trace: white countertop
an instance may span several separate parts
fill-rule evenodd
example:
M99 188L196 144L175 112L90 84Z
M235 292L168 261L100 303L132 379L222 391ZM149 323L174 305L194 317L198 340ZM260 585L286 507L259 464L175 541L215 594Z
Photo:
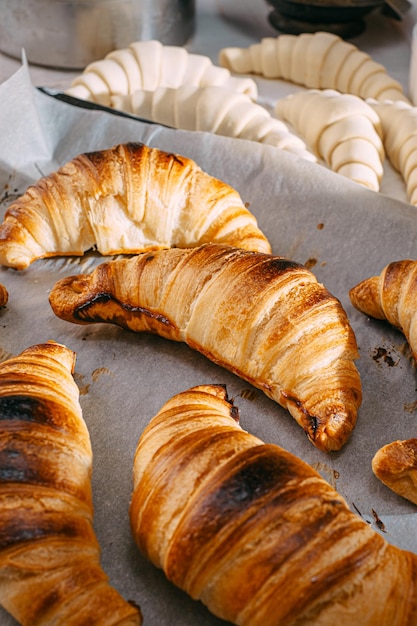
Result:
M267 18L269 8L265 0L215 0L196 0L196 29L194 37L188 42L187 48L195 52L209 56L216 63L219 49L231 45L243 47L260 40L264 36L274 36L278 34L269 24ZM391 75L402 83L405 89L408 90L408 75L409 71L412 27L417 21L417 6L413 5L402 21L393 20L382 16L378 8L366 17L366 31L351 40L356 45L368 52L379 62L384 64ZM65 89L79 72L59 70L36 66L28 58L33 82L36 86L41 86ZM4 81L20 67L20 61L0 53L0 82ZM266 85L261 85L260 94L262 96L262 88Z

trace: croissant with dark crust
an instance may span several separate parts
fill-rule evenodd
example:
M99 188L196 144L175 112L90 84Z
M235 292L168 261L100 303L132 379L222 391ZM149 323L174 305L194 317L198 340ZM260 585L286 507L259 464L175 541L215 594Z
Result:
M7 304L9 295L6 287L2 284L0 284L0 307L4 307Z
M66 277L55 284L50 294L50 303L56 316L75 323L109 322L136 332L150 332L175 341L182 341L262 390L271 398L287 408L317 447L324 450L340 449L349 437L354 427L361 398L361 382L354 362L358 355L355 336L340 302L303 265L275 256L251 252L225 245L208 244L194 249L168 249L102 264L91 274Z
M375 475L390 489L399 495L416 504L417 504L417 438L410 438L410 439L394 441L385 445L377 451L372 460L372 468Z
M385 266L379 275L367 278L352 288L349 293L350 299L354 307L361 312L374 318L388 321L393 326L400 330L405 336L415 359L417 359L417 324L415 287L417 276L417 261L411 260L393 261Z
M0 227L0 264L21 270L26 268L36 259L60 255L81 255L94 247L103 255L128 254L173 246L190 247L213 241L269 253L272 249L267 239L258 227L256 219L246 207L237 191L226 183L207 174L192 160L180 155L168 153L139 143L127 143L105 150L82 154L28 188L24 194L8 207L4 220Z
M94 624L105 626L141 626L140 611L122 598L110 584L99 562L100 550L93 526L91 479L92 454L89 434L82 416L77 387L72 376L75 360L75 354L63 345L49 342L29 347L19 355L0 364L0 603L22 626L90 626Z
M139 548L152 563L163 570L168 579L195 599L205 604L212 613L239 626L389 626L412 626L417 623L417 556L393 546L348 507L343 498L311 467L279 446L266 443L241 429L237 409L228 398L224 386L206 385L193 388L171 398L150 422L141 435L134 458L133 491L130 508L132 534Z

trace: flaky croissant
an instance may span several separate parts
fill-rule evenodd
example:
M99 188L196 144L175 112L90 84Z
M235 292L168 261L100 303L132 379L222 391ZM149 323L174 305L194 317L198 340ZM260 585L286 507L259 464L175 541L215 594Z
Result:
M399 495L416 504L417 504L417 438L410 438L412 439L394 441L385 445L377 451L372 460L372 468L375 475L390 489Z
M153 90L160 86L177 87L184 84L205 86L212 85L222 85L239 92L246 93L255 100L257 96L257 85L252 79L232 76L228 69L214 65L208 56L189 53L183 46L164 45L156 40L132 42L127 48L114 50L106 55L104 59L89 64L80 75L75 78L66 94L106 106L111 106L111 96L132 93L138 89Z
M373 108L380 118L382 127L384 146L387 156L393 166L401 175L404 180L407 194L410 204L417 206L417 107L405 102L395 102L391 101L379 102L370 98L367 103Z
M0 307L4 307L7 304L9 296L7 288L2 284L0 284Z
M220 135L251 140L270 145L296 154L301 157L311 161L316 161L316 157L307 149L305 143L298 136L291 132L285 123L275 118L262 106L256 103L247 95L222 86L201 87L189 85L184 85L177 88L159 87L153 91L139 90L129 95L113 97L111 101L114 108L172 127L186 130L211 132Z
M133 485L130 513L132 533L139 548L154 565L162 569L170 581L207 606L212 613L239 626L377 626L403 626L417 623L417 556L392 546L349 508L343 498L310 466L277 445L266 443L240 428L237 409L227 397L226 389L218 385L205 385L190 389L171 398L150 422L141 435L134 458Z
M349 93L364 98L400 100L408 101L401 84L390 76L384 66L374 61L370 55L360 50L353 44L332 33L318 31L314 33L302 33L298 35L282 34L276 37L267 37L247 48L227 47L219 51L219 65L237 74L256 74L275 79L281 79L313 89L334 89L343 93Z
M417 318L416 297L417 261L411 260L393 261L385 266L379 275L370 277L365 279L350 289L349 296L354 307L361 312L374 318L388 321L393 326L400 330L405 336L415 359L417 359Z
M379 191L383 170L384 152L381 123L378 115L371 106L359 97L349 94L344 94L332 89L319 90L313 89L295 93L281 99L275 104L275 112L279 118L290 124L306 143L308 148L332 170L375 191Z
M317 447L324 450L339 449L345 443L354 427L361 398L361 382L354 362L358 355L355 336L340 302L319 283L311 271L301 265L282 258L217 244L209 244L193 249L171 249L101 264L92 274L67 277L57 282L50 293L50 303L57 317L76 323L109 322L134 331L151 332L172 340L182 341L259 388L289 411Z
M36 259L60 255L81 255L94 247L103 255L128 254L170 246L189 247L212 241L223 242L257 251L270 252L270 244L258 227L256 219L246 207L237 191L230 186L206 173L192 160L180 155L169 153L138 143L126 143L109 149L79 155L52 174L41 179L8 207L3 222L0 226L0 264L22 270Z
M82 416L77 387L72 377L75 359L74 353L63 345L49 342L29 347L19 355L0 364L0 537L0 603L22 626L101 624L105 626L138 626L142 623L139 610L123 599L109 583L107 576L100 566L100 550L94 530L91 485L92 452L88 430Z

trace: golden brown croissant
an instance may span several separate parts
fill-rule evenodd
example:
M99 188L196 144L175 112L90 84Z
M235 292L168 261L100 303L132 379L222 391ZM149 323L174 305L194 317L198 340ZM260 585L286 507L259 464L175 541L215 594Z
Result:
M270 253L270 244L257 225L256 219L246 207L237 191L225 183L207 174L191 159L136 143L127 143L105 150L79 155L57 171L43 178L30 188L7 209L3 223L0 227L0 264L23 270L35 259L59 255L80 255L95 246L102 255L127 254L171 246L190 247L210 241L224 242L241 247Z
M372 460L372 468L374 473L386 486L399 495L416 504L417 504L417 438L411 438L411 439L395 441L385 445L377 451Z
M2 284L0 284L0 307L4 307L7 304L8 300L8 292L6 287Z
M354 307L363 313L377 319L385 320L398 329L405 335L415 359L417 359L417 324L416 293L417 261L411 260L393 261L385 266L379 275L365 279L351 289L349 293L350 299Z
M239 428L237 409L228 398L224 386L206 385L193 388L171 398L150 422L141 435L134 458L134 482L130 510L132 533L141 551L156 566L162 569L170 581L206 605L213 614L240 626L353 626L411 626L417 623L417 556L392 546L349 508L342 497L306 463L274 444L268 444Z
M91 481L92 454L89 434L82 416L77 387L72 377L75 359L74 353L63 345L49 342L29 347L19 355L0 364L0 537L0 604L23 626L61 625L74 626L97 624L105 626L138 626L142 623L139 610L123 599L109 583L107 576L100 566L100 549L94 532Z
M340 302L319 283L313 273L302 265L275 256L251 252L219 244L209 244L193 249L171 249L101 264L92 274L67 277L57 282L50 294L50 303L57 316L75 323L105 322L117 324L133 331L151 332L172 340L183 341L218 364L230 370L260 389L290 412L318 448L325 450L342 448L354 427L361 398L361 382L354 362L358 355L355 336Z

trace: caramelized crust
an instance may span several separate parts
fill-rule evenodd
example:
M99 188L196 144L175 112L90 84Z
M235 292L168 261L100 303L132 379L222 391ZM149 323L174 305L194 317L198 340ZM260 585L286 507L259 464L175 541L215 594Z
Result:
M8 292L6 288L3 284L0 284L0 307L4 307L7 303L8 301Z
M372 461L372 468L375 474L386 486L399 495L407 499L417 505L417 439L413 438L407 440L399 441L395 441L384 446L377 451Z
M74 323L108 322L136 332L150 332L175 341L183 341L216 363L230 370L260 389L290 412L317 447L326 450L342 448L354 427L361 398L361 383L354 362L358 355L355 336L340 302L328 292L304 266L282 258L216 244L210 244L193 249L173 249L149 253L100 265L92 274L64 278L55 285L50 294L50 303L57 316Z
M100 565L100 550L94 530L91 483L92 449L78 399L78 389L72 377L76 355L63 345L49 342L30 347L19 355L0 364L0 604L23 626L62 624L69 626L100 623L104 626L140 626L141 614L113 589Z
M417 358L417 319L415 301L416 303L417 277L417 262L413 260L402 260L390 263L381 271L380 275L368 278L352 288L349 293L353 306L363 313L372 317L385 320L398 329L404 334L409 344L414 357Z
M94 247L103 255L129 254L174 246L189 247L212 241L229 244L256 251L271 252L270 244L257 225L256 219L243 203L237 191L225 183L207 174L191 159L136 143L128 143L106 150L82 154L33 185L7 209L0 231L0 264L21 270L26 268L36 259L61 255L81 255Z
M239 626L351 626L356 623L365 626L411 626L417 619L416 587L417 556L394 547L349 509L342 497L306 463L276 445L267 444L239 427L235 408L221 385L202 385L176 395L166 403L143 431L134 456L133 487L130 514L132 532L139 549L174 583L195 599L201 600L214 614Z

